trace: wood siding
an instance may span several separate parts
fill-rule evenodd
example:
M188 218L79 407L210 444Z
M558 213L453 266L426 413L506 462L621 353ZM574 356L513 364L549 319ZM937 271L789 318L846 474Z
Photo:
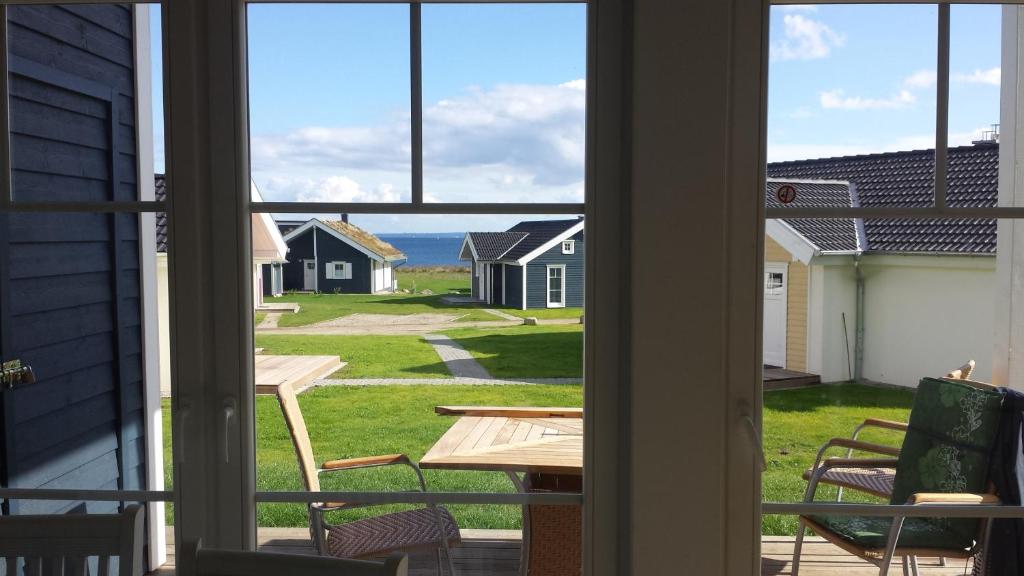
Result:
M786 369L806 372L807 366L807 319L809 280L808 267L799 261L793 261L792 255L770 237L765 237L765 261L787 263L787 281L786 362Z
M13 488L144 489L146 448L143 409L144 388L138 216L127 214L6 214L0 224L0 357L21 359L35 367L38 383L3 392L3 484ZM25 201L138 200L135 130L133 17L130 8L121 5L9 6L11 155L13 197ZM9 502L6 513L98 512L116 510L118 503L27 501Z
M527 264L527 308L547 308L547 264L565 265L565 306L570 307L582 307L584 296L584 276L585 244L582 231L571 238L575 241L575 249L573 254L562 254L561 243L557 244L535 259Z
M363 253L324 230L315 227L288 241L288 263L284 265L284 290L304 290L304 260L314 260L314 233L316 234L317 286L319 293L356 293L367 294L371 292L371 281L372 271L369 257ZM343 261L352 264L352 278L348 280L328 279L326 275L326 262Z

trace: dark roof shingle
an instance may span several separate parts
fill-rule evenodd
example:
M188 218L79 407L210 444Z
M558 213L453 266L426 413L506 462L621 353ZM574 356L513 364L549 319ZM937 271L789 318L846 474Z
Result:
M769 178L766 184L766 202L768 207L773 208L797 207L802 208L849 207L857 205L849 183L841 181L777 179ZM813 219L797 218L782 220L787 224L821 250L825 252L855 251L861 248L864 239L859 238L857 221L853 219ZM777 198L777 189L784 184L790 184L797 188L798 192L796 199L790 204L782 204Z
M854 198L864 207L923 207L932 206L934 169L934 150L917 150L912 151L772 163L768 165L768 177L775 178L835 180L848 181L853 187ZM996 221L991 219L921 219L892 218L888 219L864 219L863 225L866 236L866 249L871 252L910 253L993 254L996 249ZM953 207L991 207L997 204L999 151L998 143L983 142L970 146L949 148L947 205Z
M469 235L477 255L480 260L490 261L499 259L520 241L528 235L524 232L470 232Z

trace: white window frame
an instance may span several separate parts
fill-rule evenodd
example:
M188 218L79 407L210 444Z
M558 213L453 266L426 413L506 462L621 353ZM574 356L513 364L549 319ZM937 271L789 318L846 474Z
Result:
M326 278L336 280L352 280L352 263L344 261L331 261L326 263L325 270ZM340 276L337 273L337 266L342 264L342 272Z
M566 267L564 264L550 264L546 266L546 304L547 308L562 308L566 307L566 275L565 277ZM560 302L552 302L551 297L551 274L552 270L559 270L561 283L560 290Z
M562 255L571 255L575 253L575 240L566 240L562 242Z

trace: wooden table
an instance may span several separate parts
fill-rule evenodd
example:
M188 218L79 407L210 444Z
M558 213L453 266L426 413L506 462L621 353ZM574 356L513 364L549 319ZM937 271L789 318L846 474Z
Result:
M505 472L520 491L567 492L582 492L583 432L582 408L526 408L459 406L441 406L434 410L440 415L461 416L420 461L420 467L426 469L469 470ZM529 505L524 507L523 573L532 576L570 576L582 573L582 509L578 506Z

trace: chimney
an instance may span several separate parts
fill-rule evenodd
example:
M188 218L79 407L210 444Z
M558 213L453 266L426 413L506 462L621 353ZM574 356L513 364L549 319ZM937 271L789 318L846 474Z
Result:
M339 216L341 217L341 221L348 224L349 218L347 213L343 213Z

